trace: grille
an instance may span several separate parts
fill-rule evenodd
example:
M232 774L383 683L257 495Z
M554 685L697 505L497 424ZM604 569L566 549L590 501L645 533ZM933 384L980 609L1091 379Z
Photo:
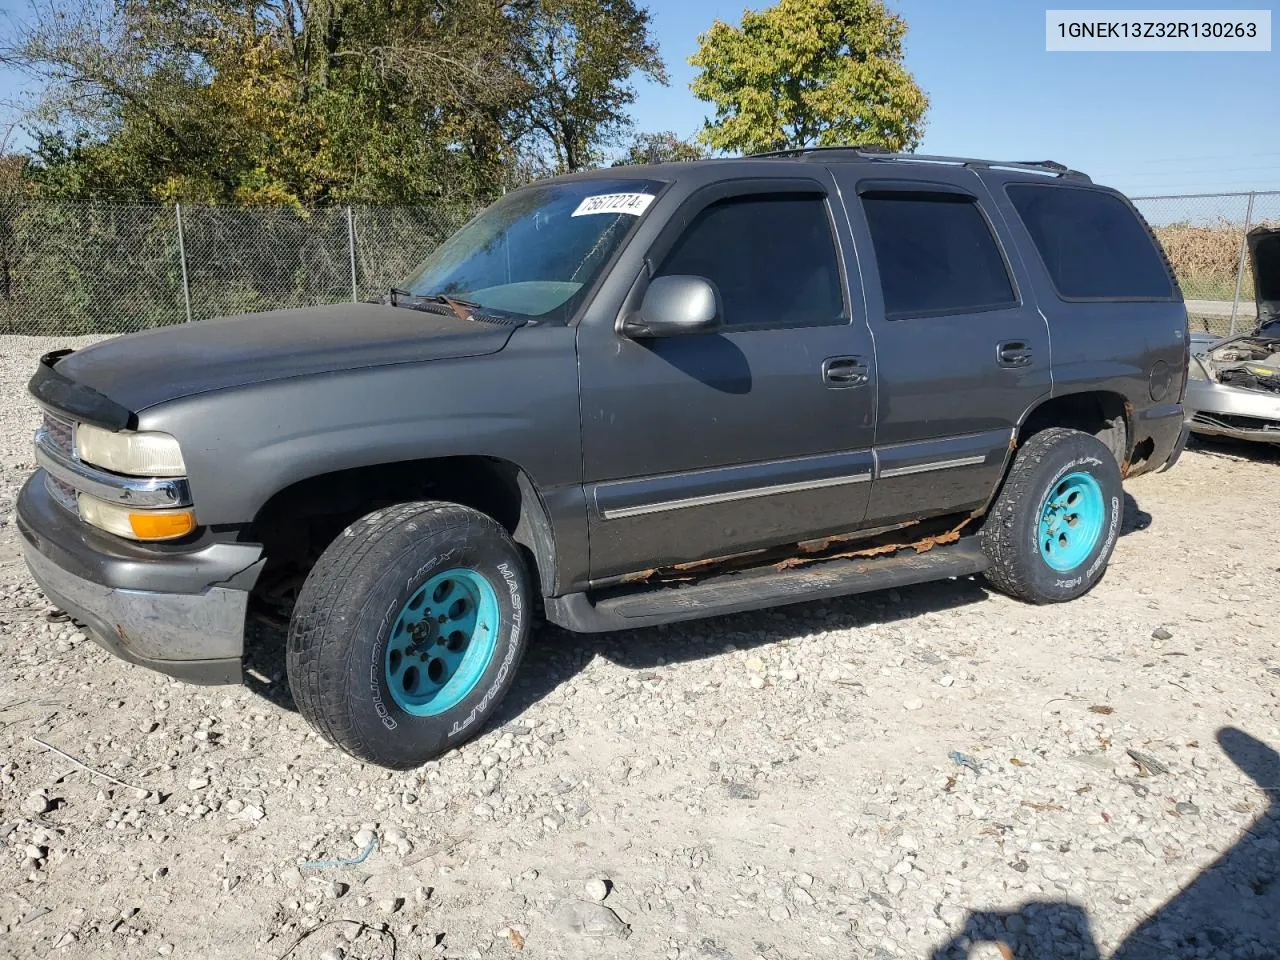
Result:
M46 478L46 487L53 499L72 512L78 515L78 504L76 491L69 485L49 474Z
M1210 427L1226 427L1244 430L1255 430L1280 433L1280 421L1270 420L1241 415L1236 415L1198 412L1193 416L1193 421Z
M45 412L43 422L43 426L49 436L63 452L69 456L73 456L73 427L71 423Z
M69 458L74 458L74 428L72 423L45 411L43 417L43 429L52 443ZM78 516L78 506L77 491L65 482L50 475L46 477L46 488L53 499L70 512Z

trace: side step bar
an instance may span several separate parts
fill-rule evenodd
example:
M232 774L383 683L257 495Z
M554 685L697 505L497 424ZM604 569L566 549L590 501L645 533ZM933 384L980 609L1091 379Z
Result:
M604 632L643 627L859 593L983 572L989 564L975 535L920 553L907 549L882 557L833 559L781 571L772 565L710 578L686 585L638 587L595 594L579 593L544 600L547 619L574 632Z

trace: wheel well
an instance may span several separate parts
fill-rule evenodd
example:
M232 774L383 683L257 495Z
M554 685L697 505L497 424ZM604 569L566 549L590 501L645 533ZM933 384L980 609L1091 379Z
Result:
M554 585L555 569L554 544L546 512L529 477L515 464L494 458L466 456L380 464L326 473L302 480L272 495L253 520L252 536L263 544L267 563L254 593L269 606L285 612L314 562L329 544L354 520L383 506L415 500L443 500L468 506L491 517L504 527L520 547L539 590Z
M1112 392L1097 391L1055 397L1045 401L1029 413L1019 429L1017 441L1019 447L1037 432L1055 426L1072 428L1095 436L1111 450L1119 465L1124 466L1128 455L1131 437L1130 408L1123 396Z

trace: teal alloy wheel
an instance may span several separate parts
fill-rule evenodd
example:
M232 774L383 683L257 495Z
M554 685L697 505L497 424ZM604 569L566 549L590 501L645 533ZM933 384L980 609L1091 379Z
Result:
M304 582L293 611L285 652L289 688L300 713L324 739L359 760L398 770L414 769L461 746L500 717L497 707L514 684L528 642L534 599L531 571L521 550L498 521L468 506L439 500L407 502L380 507L352 523L326 547Z
M454 568L438 574L422 585L402 608L392 630L385 656L385 679L394 702L408 714L421 717L438 715L456 706L473 690L492 660L497 644L500 617L496 593L487 578L472 569Z
M1057 572L1069 572L1081 565L1092 553L1097 543L1106 519L1106 510L1102 491L1096 479L1086 472L1073 472L1061 478L1047 494L1041 506L1038 527L1038 543L1041 556L1047 565Z

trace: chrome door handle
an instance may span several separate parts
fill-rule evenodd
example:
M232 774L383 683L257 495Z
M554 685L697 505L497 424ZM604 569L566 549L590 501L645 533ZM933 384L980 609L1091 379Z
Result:
M999 365L1007 367L1020 367L1029 365L1032 360L1032 350L1026 342L1016 341L1003 341L997 345L997 360Z
M863 358L854 356L825 358L821 366L822 379L828 387L836 388L866 385L869 376L867 363Z

